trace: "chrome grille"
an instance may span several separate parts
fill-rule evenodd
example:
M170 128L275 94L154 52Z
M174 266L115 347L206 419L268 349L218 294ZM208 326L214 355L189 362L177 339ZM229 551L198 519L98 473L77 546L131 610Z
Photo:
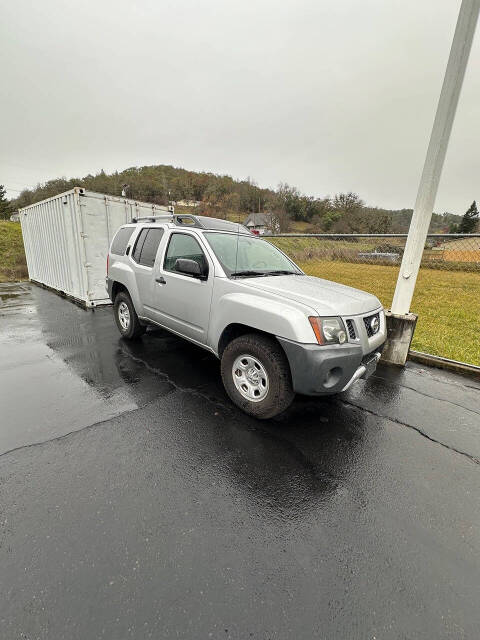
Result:
M369 338L379 332L380 326L380 320L379 313L363 318L367 334ZM376 320L376 329L375 325L374 320ZM374 325L372 328L372 324Z
M355 328L353 321L347 318L346 323L347 329L349 337L352 341L356 339L356 335Z

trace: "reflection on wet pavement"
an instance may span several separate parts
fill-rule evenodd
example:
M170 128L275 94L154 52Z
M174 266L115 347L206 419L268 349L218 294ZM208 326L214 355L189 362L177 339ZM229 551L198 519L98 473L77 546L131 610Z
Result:
M1 328L3 391L11 400L4 415L8 423L16 423L15 428L0 430L0 451L58 436L135 409L176 390L195 394L233 414L237 413L228 400L222 387L217 359L210 354L160 329L150 329L140 341L131 343L120 339L109 307L86 310L52 293L26 283L0 285L0 306ZM298 397L286 414L271 421L263 429L312 424L317 429L336 414L342 418L347 405L366 409L370 412L422 430L434 439L444 439L446 445L459 449L466 444L480 458L480 439L477 435L480 411L479 384L467 380L457 403L458 387L465 379L440 372L434 376L420 367L412 365L406 371L384 366L367 382L360 381L347 393L334 398L319 399ZM436 413L429 414L425 407L429 400L442 402L443 421L439 422ZM10 369L16 375L6 375Z
M161 330L150 330L136 344L120 340L109 307L86 311L48 291L26 284L0 286L0 575L8 590L2 600L0 638L67 637L71 640L99 637L102 629L112 637L263 638L310 640L314 638L444 638L477 636L480 541L479 496L479 384L472 380L410 364L403 370L380 366L374 377L357 383L348 393L326 399L298 398L283 416L261 423L241 413L229 403L221 383L218 362L213 356Z

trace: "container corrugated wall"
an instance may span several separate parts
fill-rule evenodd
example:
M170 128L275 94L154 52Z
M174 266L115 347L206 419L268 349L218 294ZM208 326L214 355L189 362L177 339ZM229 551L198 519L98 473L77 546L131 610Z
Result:
M30 279L71 296L89 306L109 303L105 287L106 259L111 239L120 226L131 221L133 217L164 214L168 211L165 207L87 191L78 188L20 210L20 218Z
M74 192L70 192L33 205L20 211L20 218L27 262L30 279L41 283L79 299L85 302L86 286L81 259L76 222L76 205Z

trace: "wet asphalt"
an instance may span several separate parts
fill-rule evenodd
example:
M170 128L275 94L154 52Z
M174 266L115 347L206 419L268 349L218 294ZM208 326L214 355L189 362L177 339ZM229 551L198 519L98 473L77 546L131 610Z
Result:
M150 331L135 345L120 340L109 307L88 312L46 290L25 283L0 286L0 639L184 638L188 639L479 638L480 629L480 384L471 379L409 363L403 371L381 365L372 379L358 382L348 393L326 400L298 398L284 417L258 423L233 407L222 389L216 358L160 330Z

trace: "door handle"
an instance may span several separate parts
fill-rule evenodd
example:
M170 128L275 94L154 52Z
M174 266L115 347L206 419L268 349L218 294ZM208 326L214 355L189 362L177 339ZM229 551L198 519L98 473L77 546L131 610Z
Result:
M166 284L166 280L161 276L157 278L155 278L155 281L160 284Z

